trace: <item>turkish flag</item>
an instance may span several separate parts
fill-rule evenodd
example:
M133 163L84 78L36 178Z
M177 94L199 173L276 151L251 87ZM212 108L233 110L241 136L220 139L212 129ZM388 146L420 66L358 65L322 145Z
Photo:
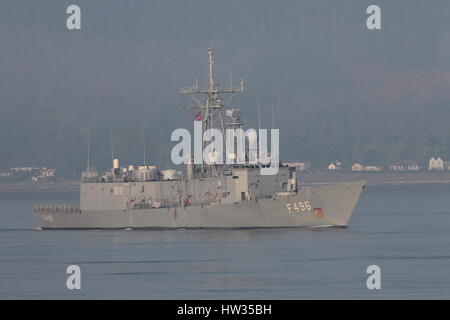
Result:
M201 112L198 112L195 117L196 120L198 121L202 121L202 116Z

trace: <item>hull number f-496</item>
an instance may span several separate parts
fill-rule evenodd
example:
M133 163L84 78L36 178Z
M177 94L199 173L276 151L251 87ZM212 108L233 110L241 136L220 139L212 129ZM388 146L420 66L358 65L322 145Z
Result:
M45 214L43 214L42 217L43 220L48 222L52 222L54 221L53 216Z
M312 207L309 201L303 201L305 202L299 201L301 202L287 203L286 206L287 208L290 213L299 212L310 212L312 211Z

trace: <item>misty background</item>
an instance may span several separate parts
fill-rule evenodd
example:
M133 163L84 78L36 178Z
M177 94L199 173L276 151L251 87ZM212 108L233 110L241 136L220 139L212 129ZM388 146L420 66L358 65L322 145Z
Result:
M346 167L356 162L385 165L398 160L426 160L435 155L450 161L450 1L323 1L226 0L150 1L70 1L52 0L42 1L0 0L0 169L15 166L48 166L66 172L79 171L86 167L87 133L89 129L91 140L91 165L103 170L111 166L110 128L113 128L114 153L123 163L137 165L143 163L142 130L146 133L147 161L162 166L170 166L171 132L179 126L191 130L195 112L188 107L191 98L177 93L180 87L192 85L196 77L201 85L207 82L207 48L213 46L215 50L216 82L227 83L231 71L236 85L242 76L246 83L246 92L234 97L231 107L241 108L246 124L251 127L258 127L258 104L262 109L262 127L271 127L271 104L275 104L275 125L280 129L281 159L309 161L318 169L333 160L341 160ZM381 6L382 30L371 31L366 28L366 9L371 3ZM81 31L69 31L66 27L66 7L74 3L81 7Z

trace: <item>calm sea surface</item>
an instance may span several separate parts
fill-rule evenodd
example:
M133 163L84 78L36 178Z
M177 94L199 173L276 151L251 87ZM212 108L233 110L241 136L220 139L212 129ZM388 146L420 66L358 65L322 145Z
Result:
M0 192L0 298L39 299L61 298L66 299L138 298L147 299L325 299L383 299L423 298L450 299L450 185L380 186L366 188L347 229L249 230L218 231L40 231L32 229L37 226L30 209L35 202L76 204L80 194L74 191ZM66 290L66 267L72 263L81 267L81 290ZM381 290L368 290L366 286L366 267L373 264L381 267Z

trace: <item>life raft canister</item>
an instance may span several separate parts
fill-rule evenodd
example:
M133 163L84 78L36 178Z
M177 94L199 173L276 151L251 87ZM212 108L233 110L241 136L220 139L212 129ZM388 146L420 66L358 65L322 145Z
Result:
M316 218L320 218L319 219L323 217L324 214L323 209L319 208L314 208L314 216L315 214Z

